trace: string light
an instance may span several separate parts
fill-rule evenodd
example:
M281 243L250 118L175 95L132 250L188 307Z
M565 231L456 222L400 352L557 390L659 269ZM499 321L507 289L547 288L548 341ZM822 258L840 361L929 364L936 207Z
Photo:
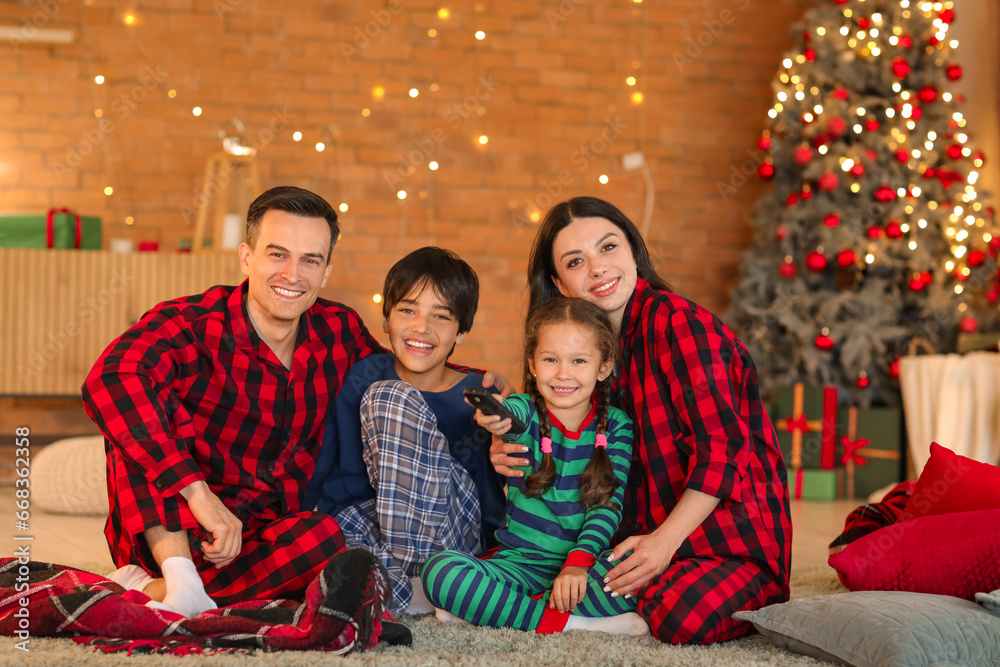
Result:
M108 186L104 188L104 194L108 196L112 195L113 193L113 188L110 186Z
M475 33L475 35L476 39L481 41L485 39L486 35L486 33L485 32L480 30Z
M604 174L601 174L598 179L601 184L606 184L610 181L609 180L608 176Z
M489 140L487 136L488 135L480 135L478 139L478 143L482 145L486 145L487 144Z
M197 106L192 109L192 112L195 117L202 115L202 108Z
M401 190L397 192L397 198L401 200L405 200L407 196L407 194L405 190Z
M96 109L94 113L95 113L95 117L97 117L99 118L103 116L103 110L101 109Z
M822 155L823 155L827 154L828 150L828 146L824 145L822 145L818 148L818 152Z
M541 219L541 214L537 211L532 211L532 212L529 217L530 218L532 222L537 222Z
M419 90L415 88L411 88L409 91L409 96L412 98L417 98L419 94Z
M383 298L381 294L377 293L373 295L372 300L372 301L377 304L382 302L382 298Z
M302 138L302 133L299 131L297 131L292 134L293 141L297 142L301 140Z
M178 92L174 89L170 89L167 93L168 97L172 99L176 97L177 93Z
M125 219L125 223L128 225L134 225L135 221L133 216L127 216Z
M385 95L385 88L381 86L376 86L372 92L374 98L381 100Z
M430 170L435 171L439 168L439 164L435 161L431 161L428 166Z
M315 150L318 152L323 152L325 149L325 144L322 142L317 142L315 145Z
M443 7L438 10L437 15L439 19L443 20L447 20L450 16L450 11L447 7Z
M361 115L366 118L370 116L371 112L369 108L363 108L361 112Z
M642 93L636 90L631 96L631 100L633 104L642 104L644 97Z
M124 16L124 21L128 26L134 25L136 21L136 17L132 14L128 14Z
M626 80L627 85L632 86L636 85L636 78L632 76L629 76Z
M437 32L435 29L432 28L428 30L428 36L432 38L437 36Z
M96 77L95 75L95 83L99 85L104 83L105 81L105 77L101 75L97 75Z

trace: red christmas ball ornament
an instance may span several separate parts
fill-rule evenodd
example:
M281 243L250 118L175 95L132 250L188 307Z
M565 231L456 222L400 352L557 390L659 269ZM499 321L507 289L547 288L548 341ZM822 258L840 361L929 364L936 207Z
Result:
M891 220L886 224L885 233L888 238L897 240L903 238L904 234L902 231L900 223L895 220Z
M879 122L874 119L869 119L865 124L866 129L873 132L878 130L880 126Z
M901 48L906 49L910 48L912 45L912 36L904 34L900 36L898 40L898 44Z
M873 195L876 200L882 203L887 203L893 201L897 196L896 191L886 185L880 185L875 191Z
M952 275L956 281L960 282L964 282L968 279L968 275L964 274L961 269L955 269Z
M780 273L785 279L790 279L796 276L797 272L796 267L794 263L790 261L786 261L781 265L780 269Z
M935 35L937 34L932 34L928 39L928 44L931 46L937 46L940 42L941 40Z
M843 249L837 256L837 262L842 267L848 267L856 263L857 257L855 252L850 249Z
M758 148L765 151L770 149L771 145L771 140L769 136L763 136L758 139L757 144Z
M883 236L884 232L882 228L877 226L873 226L868 228L866 233L869 238L875 240L880 238Z
M805 50L803 55L809 63L815 62L816 56L816 51L811 48Z
M840 216L835 213L831 213L822 218L825 225L832 228L838 226L840 222Z
M827 129L830 134L835 137L838 137L844 134L847 130L847 123L843 118L835 116L828 121L827 125Z
M857 24L861 29L866 30L871 26L871 22L869 18L865 17L859 17L857 20Z
M859 177L863 176L865 172L865 168L863 164L859 161L854 164L849 172L854 176Z
M798 204L799 200L799 196L797 192L794 192L789 194L786 200L786 206L790 207Z
M803 166L809 163L813 156L811 148L807 145L801 145L794 151L793 158L796 163Z
M777 231L777 237L779 240L783 240L787 235L787 231L788 230L783 227L779 227Z
M848 0L834 0L834 4L839 5L843 5L850 1Z
M996 286L986 293L985 297L988 303L992 304L997 302L998 298L1000 298L1000 290Z
M807 255L806 264L809 269L816 272L822 271L827 268L828 262L827 258L821 253L816 251L812 251Z
M928 285L932 283L932 273L925 271L920 274L920 278L924 285Z
M845 101L848 97L848 91L842 88L840 89L834 90L831 94L832 97L837 98Z
M878 156L875 150L869 148L865 150L866 158L870 161L875 161Z
M869 384L869 380L863 372L858 378L856 382L856 386L860 388L866 388Z
M764 162L766 163L761 164L758 170L759 177L763 179L767 180L773 177L775 172L773 164L769 162Z
M962 332L967 333L973 333L977 331L979 327L978 321L974 317L968 316L960 321L959 327Z
M829 350L833 348L835 344L834 340L826 334L821 334L815 338L814 343L817 348L825 351Z
M917 93L917 97L924 103L930 103L934 101L937 97L937 91L933 86L929 85L922 89Z
M983 153L978 151L972 155L973 159L973 160L978 161L982 164L985 164L985 157Z
M904 164L908 161L910 156L909 152L903 149L901 149L896 151L895 156L897 160L900 164Z
M958 104L963 105L966 103L966 98L964 94L958 94L954 97L958 103Z
M938 14L938 18L940 18L942 22L946 24L950 24L954 20L955 14L953 10L949 9L945 9Z
M923 178L928 179L934 178L936 174L936 169L929 167L923 171Z
M962 156L962 146L958 144L952 144L947 147L946 151L948 156L953 160L959 160Z
M812 193L810 189L804 188L801 194L801 198L806 201L811 199L812 197Z
M992 239L988 243L988 247L995 252L1000 251L1000 236L990 238Z
M910 71L910 66L904 57L897 57L893 60L892 69L893 73L900 79L905 79Z
M908 284L910 289L915 292L921 291L925 287L925 283L919 277L915 277L910 279Z
M946 68L946 74L948 78L952 81L958 81L962 77L963 73L963 69L959 66L953 63L949 63Z
M986 258L986 253L980 250L972 250L969 254L967 262L969 267L975 267L979 266L983 264Z
M832 191L837 188L839 181L838 177L835 173L829 172L825 172L819 176L817 184L820 189L827 192Z
M914 106L911 111L911 120L918 120L922 118L923 112L922 108L919 106Z
M894 379L898 379L900 371L900 361L901 357L896 357L891 363L889 367L889 372L890 376Z

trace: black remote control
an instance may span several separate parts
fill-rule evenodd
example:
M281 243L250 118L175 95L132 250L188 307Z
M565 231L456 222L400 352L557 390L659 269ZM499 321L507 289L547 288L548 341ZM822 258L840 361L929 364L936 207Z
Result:
M507 434L514 435L519 435L527 430L527 427L519 420L517 416L499 401L494 394L490 393L482 388L468 387L463 390L465 396L470 402L474 406L487 415L499 415L502 419L511 418L511 427Z

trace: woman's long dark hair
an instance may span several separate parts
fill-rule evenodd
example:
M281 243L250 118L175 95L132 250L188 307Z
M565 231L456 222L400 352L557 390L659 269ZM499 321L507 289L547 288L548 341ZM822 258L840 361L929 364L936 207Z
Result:
M615 206L598 198L581 196L556 204L546 215L535 238L529 258L528 271L529 295L529 313L551 300L561 296L553 281L557 274L553 256L553 247L556 236L578 218L594 217L607 219L621 230L631 248L639 276L647 280L654 289L672 291L670 285L658 275L652 263L647 246L636 226Z
M528 362L536 351L542 329L546 326L568 322L576 324L591 332L601 356L601 364L609 361L614 363L618 348L618 339L612 329L609 317L600 307L586 300L573 298L553 300L529 313L526 324L524 364L524 389L531 397L537 412L541 437L551 438L551 425L548 418L548 409L535 381ZM596 447L580 477L581 503L587 508L613 505L610 500L619 485L605 447ZM539 470L526 478L524 493L527 497L538 497L549 489L555 480L555 463L551 453L545 453ZM611 397L611 378L597 381L597 433L607 435Z

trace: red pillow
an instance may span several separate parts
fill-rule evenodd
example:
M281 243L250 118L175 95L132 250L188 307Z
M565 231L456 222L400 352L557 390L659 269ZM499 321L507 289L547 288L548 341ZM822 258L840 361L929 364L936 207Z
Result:
M831 556L828 563L841 574L841 579L851 591L872 590L889 590L948 595L971 600L977 592L990 592L1000 587L1000 509L927 516L886 526L851 543L842 551Z
M930 445L930 457L917 481L912 495L898 520L905 521L924 516L1000 508L1000 467L976 461L958 454L936 443Z

